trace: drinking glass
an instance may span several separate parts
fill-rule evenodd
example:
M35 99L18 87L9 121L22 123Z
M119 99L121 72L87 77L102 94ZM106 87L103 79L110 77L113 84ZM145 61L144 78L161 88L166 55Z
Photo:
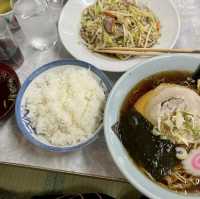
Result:
M0 17L2 17L7 21L9 26L11 30L18 30L19 28L19 26L15 17L13 14L12 8L11 5L11 0L0 0Z
M52 1L44 0L13 0L12 3L14 13L17 19L20 26L26 37L28 42L35 48L39 50L45 50L54 45L57 41L58 36L56 23L57 21L56 17L53 15L54 11L52 10L53 4L49 4L53 2Z
M180 48L199 48L200 46L200 19L200 0L174 0L175 4L176 3L181 19L181 33L178 40L177 45Z
M47 0L48 5L51 13L52 13L52 15L56 21L58 21L61 11L61 10L63 6L63 0Z
M24 58L17 44L16 43L10 30L8 27L8 25L2 16L1 18L0 16L0 63L3 63L16 68L20 66L23 62L24 60Z

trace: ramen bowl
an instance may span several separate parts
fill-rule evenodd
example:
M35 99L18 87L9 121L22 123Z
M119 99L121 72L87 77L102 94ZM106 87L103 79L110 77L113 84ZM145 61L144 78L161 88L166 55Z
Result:
M110 152L116 164L120 170L132 185L134 186L141 192L150 198L157 199L167 198L168 199L190 199L199 198L199 193L189 193L185 194L181 192L175 192L161 186L157 183L151 180L142 172L130 157L116 134L113 130L112 126L119 121L120 112L122 105L130 90L142 80L152 75L160 72L169 71L189 71L193 72L197 68L200 63L200 58L193 56L178 54L180 55L171 55L156 57L144 62L137 65L132 68L121 77L117 82L113 88L108 98L105 110L104 121L104 128L105 138Z

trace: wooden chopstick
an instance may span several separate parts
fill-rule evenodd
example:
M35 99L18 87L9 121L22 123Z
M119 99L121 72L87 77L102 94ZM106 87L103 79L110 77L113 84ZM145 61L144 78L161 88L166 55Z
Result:
M135 56L154 56L161 55L165 53L200 53L200 49L192 49L188 48L176 49L156 48L136 48L118 47L111 47L109 48L105 48L95 49L94 51L99 53L112 54L128 55Z
M99 53L114 54L126 55L139 56L155 56L163 54L164 53L156 52L141 52L131 51L127 51L121 50L123 51L117 50L108 50L110 49L106 50L108 49L103 50L99 49L95 49L94 51Z
M113 50L128 51L144 52L162 52L167 53L165 52L174 53L200 53L200 49L183 48L177 49L160 48L134 48L118 47L114 47L110 48L105 48L101 50Z

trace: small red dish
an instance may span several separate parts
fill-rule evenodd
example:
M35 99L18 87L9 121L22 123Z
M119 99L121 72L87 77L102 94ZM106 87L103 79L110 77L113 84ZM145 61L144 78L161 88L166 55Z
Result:
M0 120L5 119L8 115L13 109L15 105L15 101L19 90L20 88L20 82L18 77L14 70L10 67L4 64L0 63Z

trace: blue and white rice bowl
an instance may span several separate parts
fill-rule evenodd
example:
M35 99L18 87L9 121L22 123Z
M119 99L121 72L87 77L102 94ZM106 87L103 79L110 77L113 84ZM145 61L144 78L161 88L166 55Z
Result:
M98 134L102 128L102 122L100 125L95 131L95 132L90 135L84 140L76 144L63 146L56 146L48 142L43 136L39 135L37 135L35 128L31 126L31 123L27 116L28 114L27 110L25 108L25 98L26 92L29 87L36 78L47 71L52 70L59 68L64 68L68 67L73 68L83 68L88 69L92 72L93 72L101 86L102 87L106 97L106 99L112 87L112 85L110 81L106 75L104 73L97 69L92 65L88 63L80 61L72 60L60 60L58 61L52 62L43 66L39 68L30 75L25 81L21 88L17 97L15 109L16 119L20 131L25 138L33 144L47 150L57 152L65 152L77 150L84 146L85 146L94 141Z

